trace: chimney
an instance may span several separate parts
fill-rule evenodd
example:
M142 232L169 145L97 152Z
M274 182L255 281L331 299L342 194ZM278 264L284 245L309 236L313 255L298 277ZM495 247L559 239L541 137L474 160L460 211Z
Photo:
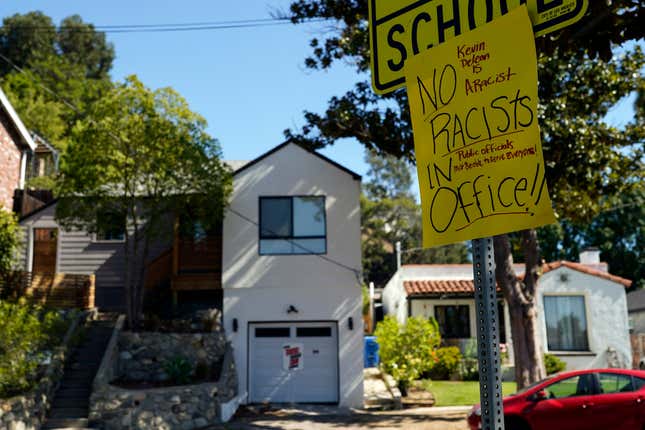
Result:
M596 247L587 247L580 252L579 257L581 264L590 265L596 265L600 264L600 250Z

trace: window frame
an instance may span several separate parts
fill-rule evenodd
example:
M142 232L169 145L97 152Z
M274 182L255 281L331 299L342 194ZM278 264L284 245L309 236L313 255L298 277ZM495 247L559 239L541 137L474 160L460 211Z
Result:
M271 196L259 196L258 203L258 254L263 256L266 255L323 255L327 254L327 218L326 195L273 195ZM294 202L296 198L313 198L322 199L323 215L322 223L324 228L324 235L294 236L294 226L295 222L294 213ZM289 236L269 236L263 235L262 222L262 200L279 200L281 199L288 199L290 203L290 219L291 219ZM322 239L324 244L323 252L268 252L262 250L262 240L281 240L289 242L293 245L294 240L305 240L307 239Z
M106 216L106 213L97 214L97 230L92 236L92 243L105 244L126 243L126 235L128 234L127 229L127 220L124 220L123 229L122 233L123 237L119 239L110 239L100 238L99 234L103 234L98 231L98 217L102 216Z
M451 307L458 308L462 307L467 309L466 315L467 317L466 332L466 336L461 337L457 336L455 337L442 334L441 333L441 337L447 339L468 339L472 337L471 322L471 309L470 304L435 304L433 307L433 311L434 317L438 324L441 332L441 324L439 321L437 310L439 308L447 308ZM459 312L457 312L457 317L459 317ZM446 311L444 309L444 316Z
M544 325L544 334L546 343L545 347L545 351L549 353L565 354L566 355L587 354L592 353L591 348L591 327L589 315L589 305L588 294L585 292L563 292L559 293L544 293L542 296L542 309ZM583 300L586 331L586 349L553 349L549 348L549 340L546 308L545 299L547 297L581 297Z

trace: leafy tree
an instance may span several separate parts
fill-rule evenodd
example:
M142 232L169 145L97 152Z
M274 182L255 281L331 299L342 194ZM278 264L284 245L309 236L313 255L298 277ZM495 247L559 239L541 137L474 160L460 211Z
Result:
M0 33L0 54L7 59L0 58L0 77L3 82L3 89L29 129L33 130L60 150L65 150L73 125L88 113L88 107L109 90L111 85L109 74L115 54L113 46L107 42L104 33L96 32L91 24L85 23L77 14L62 20L59 28L54 25L52 19L41 12L30 12L5 18ZM23 71L16 70L15 66Z
M392 155L382 154L367 150L364 158L370 167L367 174L368 180L364 185L361 198L363 269L366 278L382 288L396 271L395 243L401 242L403 263L462 263L468 261L468 248L462 243L424 250L420 248L421 228L421 209L411 191L412 181L409 163Z
M79 228L91 232L126 227L124 248L126 271L125 291L128 319L132 327L139 328L142 314L144 270L151 242L167 233L173 216L201 222L206 230L220 220L230 189L231 179L229 170L220 162L220 148L218 143L205 132L206 122L202 117L190 111L185 100L169 87L153 91L147 88L135 77L131 76L92 106L87 120L79 122L73 131L71 141L61 160L61 175L57 187L59 199L55 216L65 228Z
M540 122L548 182L558 215L581 221L589 219L599 211L608 196L614 196L641 185L643 128L642 117L622 131L606 125L601 119L620 97L643 86L643 55L638 48L628 50L622 58L612 55L612 45L645 37L642 5L631 0L620 0L610 3L590 2L588 13L576 24L556 34L538 38L539 70ZM288 15L295 24L314 18L325 18L336 22L337 30L328 34L322 41L317 38L311 39L312 55L305 60L306 66L316 69L329 68L337 60L347 61L355 66L362 80L342 96L332 97L324 114L305 112L306 125L299 131L286 130L286 135L303 144L318 148L331 144L341 138L353 137L367 147L401 158L415 159L406 91L401 90L379 97L371 91L368 73L370 57L367 26L367 2L355 0L296 0L291 5ZM536 230L520 232L520 246L523 252L527 276L520 282L513 269L512 245L508 234L495 237L497 279L510 306L518 386L522 387L544 376L544 367L536 322L535 287L539 276L540 256Z
M0 30L0 54L7 56L17 67L28 68L37 63L55 56L62 57L67 63L83 67L85 77L92 79L102 79L107 78L115 56L113 46L106 41L105 34L95 31L94 26L84 22L80 16L73 15L63 19L57 29L51 18L39 11L17 14L3 19L3 24ZM0 77L14 72L11 65L3 61L0 65Z
M641 288L645 286L645 190L641 189L621 195L611 208L601 212L588 223L575 224L566 220L556 225L538 230L538 235L545 259L549 261L565 259L575 261L578 257L580 250L592 246L597 246L601 252L601 260L607 262L612 273L635 281L632 288Z

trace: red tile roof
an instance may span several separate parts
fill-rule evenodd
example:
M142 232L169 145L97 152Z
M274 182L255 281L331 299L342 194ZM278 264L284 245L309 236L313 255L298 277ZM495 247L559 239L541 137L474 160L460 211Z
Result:
M474 282L471 280L413 280L411 281L404 281L404 287L408 296L413 295L438 294L474 294ZM499 286L496 290L500 291Z
M542 267L543 274L563 266L568 268L574 270L594 276L596 276L610 281L618 283L626 287L630 287L632 284L631 280L624 278L599 270L593 268L583 264L566 261L557 261L559 262L544 263Z
M462 279L448 280L450 279L435 279L427 280L422 279L418 280L409 280L402 282L407 296L433 294L474 294L474 283L472 280ZM618 283L626 287L631 286L632 281L587 266L583 264L564 261L545 263L542 267L543 274L552 271L564 266L570 269Z

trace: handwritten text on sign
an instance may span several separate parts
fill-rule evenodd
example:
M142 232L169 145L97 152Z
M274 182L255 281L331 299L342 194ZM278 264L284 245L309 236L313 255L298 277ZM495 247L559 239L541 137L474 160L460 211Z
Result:
M424 247L434 246L540 226L555 221L546 186L545 173L537 117L537 66L533 35L526 7L520 7L484 26L412 58L409 63L406 76L413 127L424 223Z

